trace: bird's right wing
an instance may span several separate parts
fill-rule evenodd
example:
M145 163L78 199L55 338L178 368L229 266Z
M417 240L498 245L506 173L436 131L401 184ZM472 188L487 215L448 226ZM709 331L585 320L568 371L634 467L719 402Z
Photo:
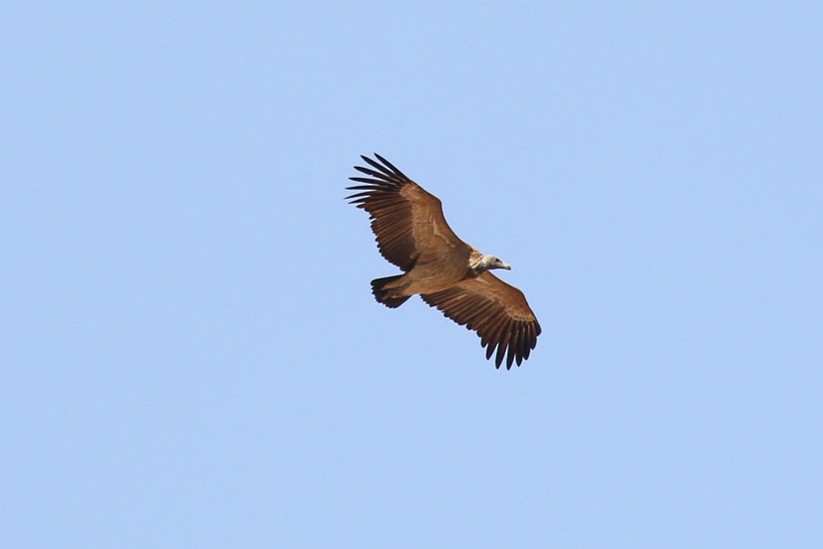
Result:
M380 163L365 156L360 157L372 168L355 165L355 169L370 177L350 177L351 180L363 184L346 188L358 192L348 197L350 201L370 214L372 230L376 236L378 248L383 257L405 271L409 271L418 260L426 261L440 259L453 254L461 258L468 257L471 247L456 236L446 222L439 199L426 191L381 156L374 154Z

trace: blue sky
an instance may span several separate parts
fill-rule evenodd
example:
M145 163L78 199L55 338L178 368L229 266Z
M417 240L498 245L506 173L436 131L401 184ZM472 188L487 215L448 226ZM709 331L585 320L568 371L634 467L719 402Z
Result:
M0 189L0 417L0 544L4 547L821 547L823 506L823 159L823 9L815 2L710 2L320 3L17 3L6 8L1 37ZM414 299L393 312L373 301L368 280L397 272L378 255L364 213L344 203L345 186L359 155L377 151L442 199L447 219L460 237L514 265L502 277L524 290L544 329L536 349L523 367L507 372L486 361L477 337Z

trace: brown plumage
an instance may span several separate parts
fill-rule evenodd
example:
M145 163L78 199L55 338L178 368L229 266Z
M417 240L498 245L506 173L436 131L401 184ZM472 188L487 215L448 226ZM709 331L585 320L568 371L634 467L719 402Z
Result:
M390 262L399 267L405 274L372 280L372 291L378 301L391 308L398 307L414 294L419 294L425 302L441 311L444 315L478 334L489 358L496 352L495 363L499 369L505 356L507 370L515 362L519 366L535 347L541 328L521 291L491 274L490 269L511 267L496 257L483 254L457 237L445 220L440 200L426 191L379 155L375 154L379 162L364 156L360 156L370 167L355 166L356 170L369 177L353 177L349 179L362 184L347 188L358 192L346 198L370 214L371 224L380 253Z

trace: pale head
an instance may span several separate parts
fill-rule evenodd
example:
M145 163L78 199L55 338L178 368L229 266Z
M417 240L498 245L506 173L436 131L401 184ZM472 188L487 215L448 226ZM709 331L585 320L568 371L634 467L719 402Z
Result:
M483 255L473 268L473 269L477 274L494 269L502 269L511 270L511 266L495 256L491 255Z

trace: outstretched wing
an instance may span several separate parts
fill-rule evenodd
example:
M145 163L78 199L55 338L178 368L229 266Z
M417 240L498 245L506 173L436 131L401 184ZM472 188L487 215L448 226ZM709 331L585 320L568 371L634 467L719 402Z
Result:
M409 271L418 260L440 259L454 253L467 254L470 247L456 236L445 220L440 200L426 191L382 157L374 153L379 162L364 156L360 156L370 167L355 166L356 170L370 177L351 177L350 180L364 184L346 188L360 192L347 197L350 202L367 211L370 215L372 229L375 235L379 250L383 257L405 271Z
M465 279L448 289L435 293L420 296L425 302L443 312L445 316L475 332L481 337L481 346L487 347L486 354L487 360L496 351L495 365L498 369L506 355L506 369L510 369L514 360L519 366L535 347L541 328L524 295L520 290L504 282L489 272L485 272L476 278Z

